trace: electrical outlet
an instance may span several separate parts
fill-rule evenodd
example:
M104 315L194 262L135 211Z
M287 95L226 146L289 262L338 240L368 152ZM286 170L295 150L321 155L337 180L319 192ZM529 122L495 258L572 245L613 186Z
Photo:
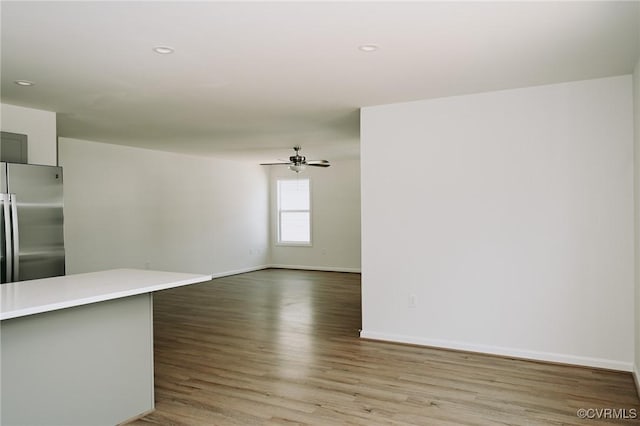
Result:
M410 308L414 308L417 306L416 295L414 294L410 294L408 298L408 307Z

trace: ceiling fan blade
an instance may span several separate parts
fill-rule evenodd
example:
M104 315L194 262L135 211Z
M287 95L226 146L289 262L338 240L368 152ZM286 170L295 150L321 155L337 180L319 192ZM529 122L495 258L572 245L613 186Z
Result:
M282 162L272 163L260 163L260 165L282 165L289 166L289 168L297 173L303 170L305 166L322 167L329 167L330 165L329 160L309 160L307 161L305 156L300 155L301 146L294 146L295 155L289 157L289 162L285 161L287 160L277 159Z

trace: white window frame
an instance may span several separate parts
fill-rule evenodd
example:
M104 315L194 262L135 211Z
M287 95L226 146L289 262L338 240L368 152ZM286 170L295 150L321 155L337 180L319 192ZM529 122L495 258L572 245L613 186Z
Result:
M276 238L275 245L280 246L312 247L313 233L312 194L312 184L311 179L307 177L303 178L291 178L279 177L275 179L276 207ZM280 181L298 181L300 180L304 180L308 181L309 201L309 206L308 210L280 210ZM281 212L308 212L309 216L309 242L284 241L281 240Z

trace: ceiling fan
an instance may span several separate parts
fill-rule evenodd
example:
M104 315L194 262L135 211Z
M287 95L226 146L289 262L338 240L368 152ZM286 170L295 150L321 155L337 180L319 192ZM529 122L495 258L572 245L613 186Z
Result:
M289 162L271 163L262 163L259 165L287 165L289 169L297 173L303 171L307 166L320 167L329 167L330 165L329 161L325 160L306 160L305 156L300 155L299 151L302 150L300 146L293 147L295 155L289 157Z

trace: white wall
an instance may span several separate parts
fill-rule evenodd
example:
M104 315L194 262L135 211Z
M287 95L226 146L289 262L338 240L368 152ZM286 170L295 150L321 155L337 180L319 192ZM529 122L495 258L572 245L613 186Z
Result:
M0 104L0 127L2 131L14 133L25 134L28 136L28 161L30 164L53 165L57 165L57 155L56 140L57 136L56 117L56 113L52 112L16 106L8 104Z
M218 160L64 138L60 138L60 161L64 169L65 191L65 238L68 273L73 273L127 267L214 274L219 275L259 268L268 263L268 174L261 166L230 161Z
M64 166L65 180L65 238L68 274L123 266L196 271L206 273L224 273L267 265L282 267L360 272L360 161L333 161L329 169L309 169L304 173L313 179L313 246L304 248L276 246L270 240L268 218L274 203L270 207L268 169L240 163L194 157L65 138L60 138L60 165ZM29 163L57 165L58 155L55 113L5 104L1 104L0 124L3 131L27 134ZM183 210L165 193L187 187ZM180 219L186 219L192 227L178 232L174 224ZM283 169L273 168L270 184ZM227 187L231 178L238 179L234 190ZM183 245L190 248L190 253L176 248ZM159 227L170 228L162 233L155 231ZM116 207L107 203L114 199ZM121 238L127 243L124 247L120 243Z
M281 246L275 244L276 228L276 194L275 185L278 178L295 178L295 173L282 166L271 166L271 262L273 266L278 267L354 272L359 272L361 267L360 202L360 162L356 160L349 161L331 161L330 168L317 168L309 167L299 176L309 177L311 182L312 232L312 247L303 247Z
M363 337L380 339L627 370L632 369L634 346L633 131L631 75L611 78L365 108L361 117L363 267ZM402 165L389 165L390 158L411 158Z

